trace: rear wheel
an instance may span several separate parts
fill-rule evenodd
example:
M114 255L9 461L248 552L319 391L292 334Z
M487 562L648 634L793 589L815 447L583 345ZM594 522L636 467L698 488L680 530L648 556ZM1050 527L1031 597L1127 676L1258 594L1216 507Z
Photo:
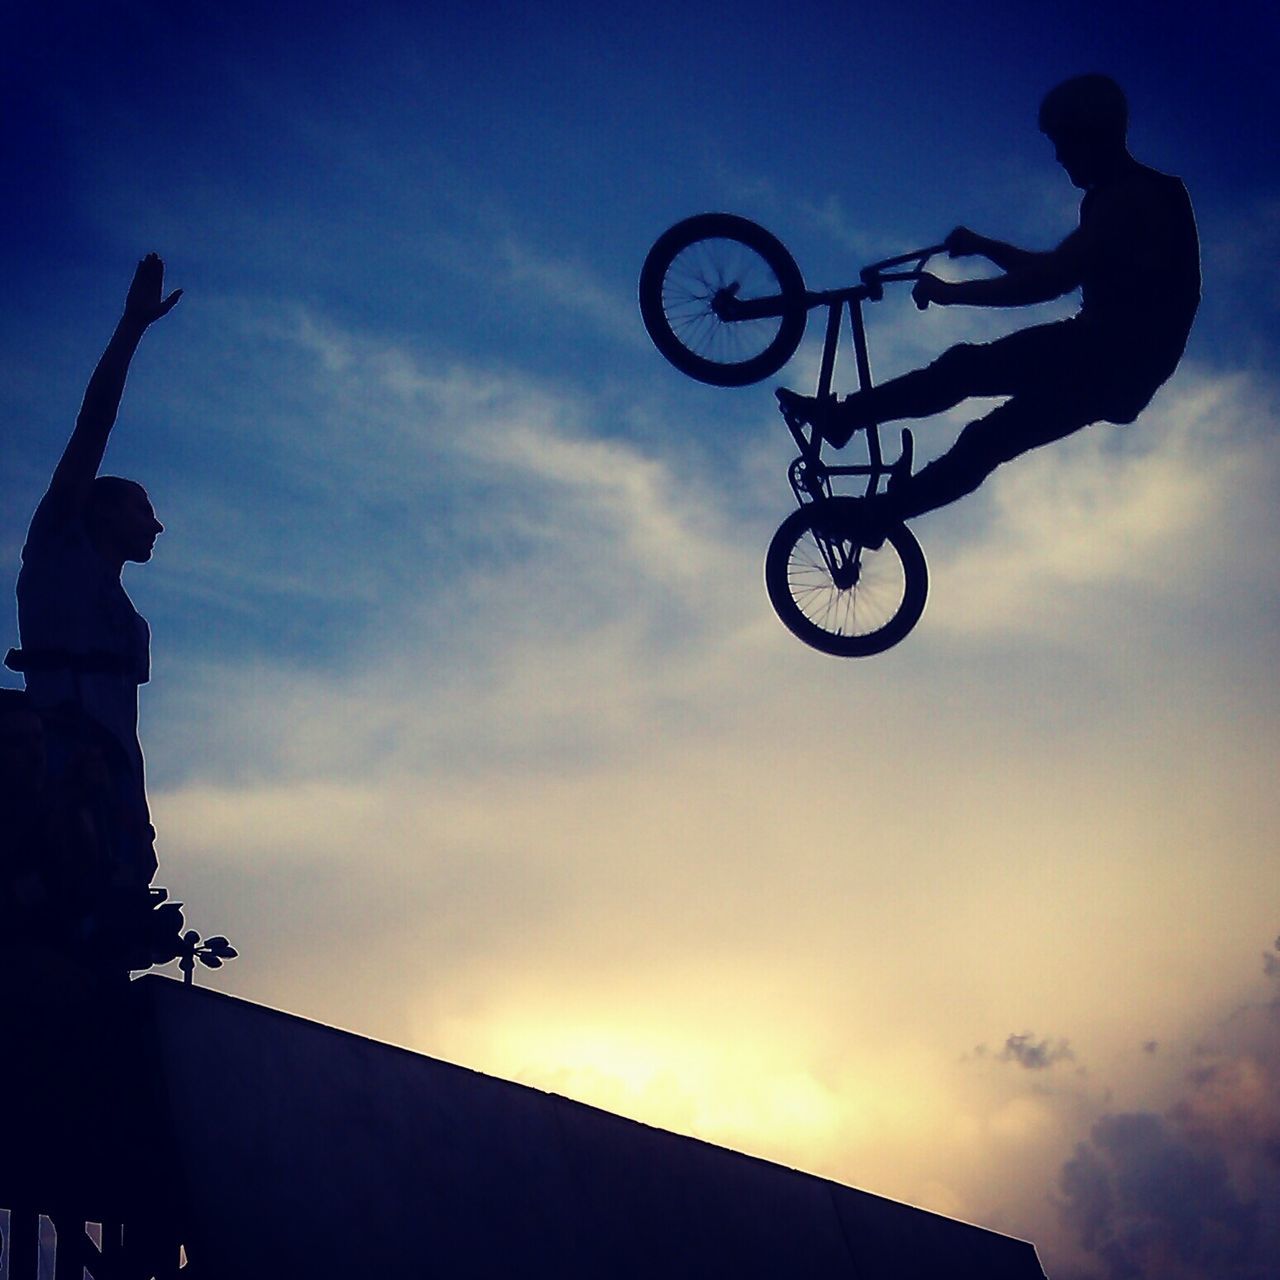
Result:
M703 214L684 220L666 231L648 252L640 277L639 301L643 322L657 349L680 371L698 380L718 386L746 386L776 373L796 353L807 319L803 278L789 252L773 235L747 219L727 214Z
M804 505L785 520L770 543L765 564L765 584L771 602L782 623L802 641L821 652L844 657L869 656L891 648L908 634L923 614L928 588L927 564L921 547L905 524L890 529L882 546L874 550L861 546L839 514L840 508L828 500ZM835 499L836 503L850 503L852 499Z

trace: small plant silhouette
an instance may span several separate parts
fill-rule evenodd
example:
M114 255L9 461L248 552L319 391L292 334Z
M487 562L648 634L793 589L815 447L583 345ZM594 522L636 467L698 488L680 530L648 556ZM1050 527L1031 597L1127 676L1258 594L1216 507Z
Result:
M225 936L217 935L203 940L196 930L188 930L182 936L179 943L180 969L184 976L184 985L193 985L193 976L197 960L203 965L212 969L220 968L227 961L237 957L238 953Z

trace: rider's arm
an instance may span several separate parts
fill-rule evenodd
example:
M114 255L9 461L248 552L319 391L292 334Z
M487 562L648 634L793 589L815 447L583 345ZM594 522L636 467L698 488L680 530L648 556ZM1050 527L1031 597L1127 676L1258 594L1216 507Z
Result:
M168 313L183 292L179 290L162 299L164 263L154 254L150 254L138 265L126 299L124 312L89 381L72 434L57 465L48 490L37 509L36 521L54 520L80 510L101 463L119 409L129 365L145 330L153 321Z
M1076 230L1051 252L1031 252L992 242L985 242L998 252L1009 251L1004 274L994 278L960 282L945 282L927 273L921 277L913 293L918 304L993 306L1022 306L1053 300L1079 287L1083 279L1085 245L1082 231ZM985 252L996 265L1002 265L1000 259Z
M1045 255L1032 251L1024 250L1007 243L983 236L963 226L953 229L944 242L944 246L950 257L975 256L985 257L1004 272L1012 272L1033 265L1035 259Z

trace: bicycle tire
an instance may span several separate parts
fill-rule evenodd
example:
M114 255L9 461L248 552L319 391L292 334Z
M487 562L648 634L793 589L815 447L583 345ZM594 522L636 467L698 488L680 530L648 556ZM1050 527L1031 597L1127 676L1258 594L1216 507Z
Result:
M743 386L760 381L781 369L793 357L803 335L807 319L804 281L792 256L776 237L752 221L732 214L712 213L686 218L660 235L644 261L639 282L639 303L644 326L658 350L674 367L694 379L716 386ZM722 290L731 290L740 301L777 296L782 299L780 315L741 321L723 321L712 307L712 300Z
M771 541L765 560L765 582L770 601L781 622L799 639L818 651L841 657L862 657L881 653L903 640L923 615L928 589L928 569L920 543L903 523L890 529L881 548L858 550L858 574L855 584L842 588L833 579L817 539L833 536L831 501L809 503L792 513L781 525ZM845 548L856 548L856 539L843 537Z

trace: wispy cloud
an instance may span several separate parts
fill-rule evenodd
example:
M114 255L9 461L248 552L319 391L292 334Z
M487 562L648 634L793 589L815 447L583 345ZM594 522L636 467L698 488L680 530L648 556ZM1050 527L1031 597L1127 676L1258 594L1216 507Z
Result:
M540 252L508 235L498 244L498 256L510 283L522 293L532 290L539 306L549 302L575 313L584 321L599 327L615 339L639 348L647 342L637 320L634 301L629 294L620 294L605 288L585 262L567 257L556 257Z
M871 261L880 253L880 242L864 225L857 222L847 211L841 198L832 192L819 200L799 200L797 209L814 225L833 240L843 250L850 252L854 257L854 266Z
M1279 458L1273 441L1257 429L1272 414L1268 389L1242 375L1214 377L1189 371L1160 395L1139 421L1128 428L1098 424L1071 438L1006 465L987 484L989 502L986 529L979 539L936 552L930 622L957 632L1029 631L1083 637L1102 621L1097 607L1104 588L1116 609L1128 608L1134 593L1185 601L1198 593L1226 543L1225 530L1268 508ZM1265 577L1272 573L1269 559L1259 556L1257 570ZM919 528L928 546L930 522L924 521Z

